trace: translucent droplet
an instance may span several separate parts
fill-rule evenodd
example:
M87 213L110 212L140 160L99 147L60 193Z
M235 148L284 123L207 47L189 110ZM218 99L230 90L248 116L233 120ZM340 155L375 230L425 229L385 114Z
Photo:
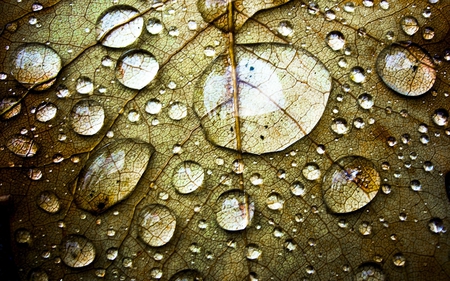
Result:
M423 31L422 35L425 40L432 40L434 38L435 34L435 32L433 28L431 27L425 27L423 30Z
M192 20L191 20L189 21L188 22L188 29L192 31L193 31L197 30L198 26L196 21Z
M434 233L444 233L445 231L444 224L442 220L443 219L437 218L432 218L428 223L429 230Z
M62 85L59 85L57 89L56 95L57 97L63 99L61 98L66 98L70 96L71 94L69 90L68 90L66 86Z
M419 29L419 25L417 19L412 16L404 16L401 21L401 27L404 32L408 35L411 36L415 34Z
M31 235L29 231L25 229L21 228L15 231L15 239L17 243L24 244L29 243L31 240Z
M134 43L140 35L142 31L144 22L143 18L139 16L139 11L130 6L122 5L118 6L114 6L102 13L98 19L96 25L97 40L101 42L103 46L115 48L124 48Z
M294 33L292 24L288 21L281 21L278 26L277 30L280 35L287 37L291 37L293 34Z
M44 83L53 80L58 74L62 67L62 62L60 57L53 49L46 45L38 43L28 43L18 47L13 53L10 61L11 69L11 73L16 80L28 88L33 88L36 90L46 90L52 83L45 85Z
M209 141L216 145L237 150L235 113L239 112L240 125L241 151L259 154L282 150L311 132L323 114L331 87L330 74L323 64L316 58L306 51L287 45L263 43L249 45L240 45L236 47L236 67L238 86L238 108L234 109L233 82L231 68L227 55L218 56L207 68L200 78L196 86L194 97L194 109L199 117L203 128ZM281 67L279 57L285 57L289 61L293 62ZM280 78L284 76L283 81L292 81L288 88Z
M368 109L372 108L372 107L374 103L372 95L371 95L367 93L364 93L359 96L358 97L358 102L360 106L364 109Z
M187 269L176 273L168 280L171 281L200 281L204 280L201 274L196 270Z
M44 191L39 194L37 202L38 206L43 210L49 213L55 213L59 211L60 209L60 204L59 199L53 192L49 191Z
M76 91L80 94L92 94L94 89L94 86L92 81L90 78L82 76L83 77L78 78L77 80L76 87Z
M347 13L352 13L354 12L356 8L354 3L352 2L348 2L344 4L344 11L349 12Z
M158 72L159 68L159 64L151 53L145 50L138 49L134 49L125 53L121 56L117 62L115 71L115 75L119 82L128 88L140 90L149 84L154 79Z
M394 43L381 51L376 62L377 72L380 77L387 86L400 94L407 96L418 96L423 94L429 90L434 85L436 78L436 73L433 61L426 51L417 45L412 43Z
M96 251L94 246L92 242L85 237L80 235L69 235L62 240L61 247L61 259L66 265L70 267L77 268L84 267L90 264L94 261L96 255Z
M145 108L145 111L150 114L155 115L159 113L161 111L162 107L162 103L157 99L152 99L148 101Z
M286 249L290 252L294 251L297 247L297 245L293 242L295 241L288 239L290 240L286 240L284 245Z
M384 10L388 10L390 5L389 6L389 2L386 0L381 0L379 6L380 4L380 8Z
M181 163L175 168L174 173L172 177L172 183L176 190L181 193L186 194L190 193L196 190L203 185L204 175L204 171L200 164L193 161L186 161Z
M161 279L163 275L163 272L161 268L153 268L150 270L150 274L151 278L156 279Z
M378 192L380 185L381 179L372 162L365 158L358 156L349 156L340 159L333 164L327 171L323 179L323 199L330 210L336 213L346 213L355 211L365 206L373 200Z
M283 198L282 197L279 193L273 192L269 194L266 200L267 207L272 210L280 210L283 208L284 202Z
M106 273L106 270L102 268L97 269L95 271L95 275L100 278L101 278L105 277Z
M138 224L139 228L139 236L144 242L150 246L155 247L159 247L164 245L168 243L172 238L174 234L176 227L176 219L170 209L162 205L157 204L153 204L145 207L140 211L139 216Z
M106 252L106 258L111 261L115 260L117 258L118 254L118 249L116 248L109 248Z
M88 136L95 135L103 126L105 117L105 113L103 108L97 101L91 100L81 100L74 105L71 111L70 116L70 120L72 129L77 133L81 135Z
M29 274L29 281L48 281L49 279L48 275L47 274L44 270L40 269L33 269Z
M179 36L180 32L178 28L174 26L170 26L172 27L169 27L168 32L169 35L173 37L175 37Z
M176 120L180 120L186 117L187 115L187 107L184 103L178 102L173 102L169 107L168 114L171 119Z
M259 173L256 173L252 174L250 178L250 183L251 181L252 185L259 186L257 185L262 185L264 181L260 174Z
M254 244L249 244L246 248L246 258L250 260L256 260L261 257L262 251L258 245Z
M440 109L435 110L433 114L432 119L435 124L439 126L447 126L448 124L449 114L447 110L442 108L438 108Z
M356 83L361 83L365 82L365 72L363 68L358 66L351 68L350 74L349 76L352 81Z
M406 259L402 253L398 253L393 256L393 261L394 265L398 267L402 267L405 266L406 262Z
M0 115L2 119L6 120L16 116L20 114L22 106L21 105L18 98L14 97L4 97L0 102Z
M140 115L137 111L133 110L131 110L128 114L128 120L133 123L135 123L139 121L140 119Z
M39 145L32 139L27 136L23 135L15 135L6 143L6 147L13 153L18 156L23 157L32 157L37 153L39 149Z
M148 20L146 27L148 32L153 35L159 34L163 30L163 26L160 20L156 18L152 18Z
M74 195L75 202L79 208L95 213L100 213L105 211L114 205L126 199L133 191L146 169L151 156L155 150L150 144L131 139L120 139L107 144L101 148L92 153L79 175Z
M426 172L429 172L433 171L434 167L433 163L429 161L425 161L423 167Z
M320 169L318 165L314 163L309 163L305 165L302 171L303 176L307 179L312 181L315 180L319 179L321 175L321 173Z
M32 168L30 169L29 169L28 173L28 177L32 180L40 180L42 178L42 174L43 175L41 170L36 168Z
M333 10L329 9L330 10L326 10L324 16L325 14L325 19L329 21L335 20L336 18L336 14Z
M386 276L379 265L370 263L366 263L368 264L363 264L358 267L355 271L355 281L384 281L386 280Z
M214 57L216 55L216 51L214 47L209 45L205 47L204 52L205 56L210 57Z
M347 68L348 64L347 60L344 58L340 58L338 62L339 67L343 68Z
M304 196L306 192L304 185L300 182L298 181L296 181L292 183L291 188L291 192L296 196Z
M58 109L57 108L53 103L43 103L39 105L36 112L36 119L41 122L47 122L53 119L56 115Z
M310 275L315 273L315 270L313 266L309 265L306 267L306 273Z
M365 221L360 224L358 229L361 234L365 236L370 235L372 232L372 227L369 222L365 222Z
M422 186L419 180L413 180L410 182L410 186L413 191L421 191L422 187Z
M344 35L341 32L337 31L332 31L325 36L325 40L327 44L331 49L335 51L343 49L344 46L346 42L345 43L345 39Z
M105 67L112 67L114 63L114 62L112 58L108 56L104 56L102 59L101 64Z
M128 268L132 267L133 263L133 260L131 258L127 257L125 257L124 259L123 257L122 263L123 267Z
M236 231L245 229L251 222L254 212L254 203L248 195L248 194L240 190L231 190L221 194L217 201L216 214L216 218L219 226L226 230L231 231Z
M358 117L356 119L355 117L353 124L355 128L360 129L364 128L365 124L364 120L362 118Z
M331 128L334 132L340 135L347 134L349 131L349 127L346 120L342 118L335 118L332 123Z

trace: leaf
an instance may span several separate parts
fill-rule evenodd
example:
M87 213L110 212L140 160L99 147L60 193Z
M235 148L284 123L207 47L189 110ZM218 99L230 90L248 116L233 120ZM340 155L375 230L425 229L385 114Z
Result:
M335 1L182 1L43 1L36 3L9 1L1 4L0 88L0 200L10 200L10 244L20 280L158 280L363 280L371 271L378 280L445 280L450 278L449 199L449 116L450 26L448 19L450 7L446 1Z

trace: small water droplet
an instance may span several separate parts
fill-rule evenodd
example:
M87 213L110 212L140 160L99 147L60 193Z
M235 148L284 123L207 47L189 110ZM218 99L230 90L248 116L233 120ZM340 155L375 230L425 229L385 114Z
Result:
M76 84L76 91L80 94L92 94L94 89L94 86L91 79L87 77L83 76L79 78L78 77Z
M272 210L280 210L283 208L284 202L283 198L282 197L279 193L273 192L270 194L269 194L266 200L267 207Z
M59 211L60 209L60 204L59 199L53 192L49 191L44 191L39 194L37 202L38 206L43 210L49 213L55 213Z
M296 196L304 196L306 192L304 185L300 182L298 181L294 181L291 186L291 192Z
M368 280L373 281L382 281L386 280L386 276L379 265L371 263L367 263L360 265L355 271L355 281L364 281Z
M372 232L372 227L369 222L363 221L365 222L362 222L359 226L359 231L362 235L367 236L371 234Z
M42 174L43 175L41 170L36 168L32 168L28 170L28 177L32 180L40 180L42 178Z
M258 186L263 184L264 180L263 179L259 173L255 173L253 174L252 174L250 178L250 183L251 181L252 185Z
M174 173L172 177L172 183L177 191L183 194L187 194L192 192L196 190L203 185L204 175L204 171L202 167L197 163L193 161L186 161L181 163L175 168Z
M71 126L73 130L77 133L81 135L88 136L95 135L103 126L105 117L105 113L103 108L97 101L91 100L81 100L74 105L71 111L70 116Z
M145 108L145 111L150 114L155 115L159 113L161 111L162 107L162 103L157 99L152 99L148 101Z
M236 231L245 229L250 223L253 217L254 211L254 204L248 194L240 190L231 190L221 194L217 200L216 214L216 218L219 226L226 230L231 231Z
M401 27L404 32L408 35L411 36L415 34L419 29L419 25L417 19L412 16L404 16L401 20Z
M419 180L413 180L410 182L410 186L413 191L421 191L422 187L422 186Z
M57 108L53 103L49 103L45 102L38 106L36 113L36 119L41 122L47 122L53 119L56 115L58 109Z
M399 253L398 253L393 256L393 262L395 266L400 267L404 267L406 262L406 259L403 254Z
M116 248L109 248L106 252L106 258L111 261L115 260L117 258L118 254L118 249Z
M152 18L148 20L146 27L147 30L150 34L155 35L161 33L162 29L163 31L163 26L160 20L156 18Z
M358 102L360 106L364 109L368 109L372 108L372 107L374 103L372 95L371 95L367 93L364 93L359 96L358 97Z
M174 26L170 26L172 27L169 27L168 32L169 35L173 37L175 37L179 36L180 32L178 28Z
M285 37L292 37L292 36L294 32L292 24L288 21L281 21L278 26L277 30L279 34Z
M332 31L325 36L325 40L327 44L331 49L335 51L343 49L343 48L345 45L345 38L343 34L341 32L337 31Z
M150 274L151 278L156 279L161 279L163 275L163 272L161 268L153 268L150 270Z
M80 235L69 235L62 240L61 247L61 256L62 260L66 265L70 267L77 268L84 267L90 264L94 261L96 255L96 251L94 246L92 242L85 237Z
M70 91L68 89L65 85L59 85L57 89L56 95L57 97L62 99L65 98L70 97L71 95Z
M434 233L438 233L437 234L446 232L446 229L445 231L443 220L439 218L432 218L428 223L429 230Z
M361 83L365 82L365 72L363 68L359 66L358 66L351 68L350 74L349 76L352 81L356 83Z
M22 244L30 243L31 241L31 235L29 231L25 229L21 228L15 231L15 239L17 243Z
M438 108L440 109L435 110L433 114L432 119L435 124L439 126L447 126L449 117L449 114L447 110L442 108Z
M246 248L246 258L250 260L256 260L261 257L262 251L258 245L254 244L249 244Z
M176 227L176 219L170 209L162 205L157 204L153 204L145 207L140 211L139 216L139 236L144 242L150 246L155 247L159 247L164 245L168 243L172 238L174 234Z
M205 56L210 57L214 57L216 55L216 51L214 47L210 45L209 45L205 47L204 52Z
M349 128L350 129L346 120L342 118L335 118L332 123L331 128L334 132L340 135L346 134L349 132Z
M184 103L178 102L174 102L169 106L168 113L169 117L173 120L180 120L186 117L187 115L187 107Z
M320 169L318 165L314 163L307 163L302 170L302 173L305 178L311 181L319 179L321 175L321 173Z

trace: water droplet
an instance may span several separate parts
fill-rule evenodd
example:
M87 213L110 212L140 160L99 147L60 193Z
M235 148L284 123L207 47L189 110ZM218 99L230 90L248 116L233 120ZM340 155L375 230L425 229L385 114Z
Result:
M280 210L283 208L284 202L283 198L282 197L279 193L273 192L269 194L266 200L267 207L272 210Z
M306 267L306 273L312 275L310 274L314 274L315 272L315 270L313 266L309 265Z
M169 106L168 113L169 117L174 120L180 120L186 117L187 115L187 107L184 103L178 102L174 102Z
M156 279L161 279L163 275L163 273L162 269L158 268L153 268L150 270L150 274L151 278Z
M14 117L20 114L22 106L21 105L18 98L14 97L4 97L0 102L0 114L2 119L6 120Z
M133 264L133 260L131 259L132 258L127 257L123 258L122 263L123 267L127 268L131 268Z
M435 32L433 28L431 27L426 27L423 29L423 33L422 35L425 40L432 40L434 38L435 34Z
M170 81L167 86L168 86L168 88L173 90L176 89L177 85L174 81Z
M438 218L432 218L428 223L429 230L434 233L438 233L437 234L446 232L444 227L444 223L443 223L442 219Z
M236 231L245 229L251 222L254 212L254 203L248 195L248 194L240 190L231 190L221 194L217 201L216 214L216 218L219 226L226 230L231 231Z
M139 218L139 236L144 242L150 246L154 247L158 247L162 246L166 244L170 241L174 234L176 227L176 219L170 209L162 205L157 204L153 204L145 207L140 211Z
M7 142L6 146L11 152L18 156L23 157L32 157L37 153L39 149L39 145L32 139L26 136L22 135L15 135Z
M44 270L40 269L33 269L29 274L29 281L48 281L49 279L48 275L47 274Z
M158 72L159 68L159 64L151 53L147 51L138 49L133 49L123 54L119 59L117 63L115 71L115 75L119 82L128 88L140 90L149 84L154 79Z
M57 89L56 95L57 97L63 99L61 98L66 98L70 96L71 94L70 92L65 85L59 85Z
M258 245L254 244L249 244L246 248L246 258L250 260L256 260L261 257L262 251Z
M358 66L351 68L350 74L349 76L352 81L356 83L361 83L365 82L365 72L363 68Z
M344 11L345 11L349 13L353 13L354 12L356 8L354 3L352 2L347 2L346 4L345 2L344 9L343 7Z
M429 90L435 82L436 78L436 73L432 59L424 49L417 45L412 43L394 43L381 51L376 62L377 72L380 77L387 86L400 94L408 96L418 96L423 94Z
M59 199L53 192L49 191L44 191L39 194L37 202L38 206L43 210L49 213L55 213L59 211L60 209L60 204Z
M293 34L294 33L292 24L288 21L281 21L278 26L277 30L280 35L287 37L291 37Z
M329 9L330 10L326 10L324 15L326 20L329 21L335 20L336 18L336 14L333 10Z
M172 27L169 27L168 32L169 35L173 37L175 37L179 36L180 32L178 28L174 26L170 26Z
M314 163L309 163L305 165L302 171L303 176L307 179L312 181L315 180L319 179L321 175L321 173L320 169L318 165Z
M331 166L326 173L323 179L323 197L326 204L334 213L346 213L355 211L365 206L372 201L378 192L381 180L379 175L372 162L365 158L358 156L348 156L340 159Z
M419 29L419 25L417 19L412 16L404 16L401 21L401 27L404 32L408 35L411 36L415 34Z
M94 261L96 255L96 251L94 245L86 237L79 235L69 235L62 240L61 247L61 257L63 262L69 267L78 268L86 266L90 264Z
M77 186L75 190L74 197L76 203L79 208L95 213L100 213L105 211L114 205L126 199L134 189L145 171L151 156L155 150L150 144L131 139L121 139L112 142L95 151L90 157L81 171L77 181Z
M410 182L410 186L413 191L421 191L422 187L422 186L419 180L413 180Z
M347 68L348 64L347 60L344 58L340 58L338 62L339 67L343 68Z
M250 183L251 181L252 185L259 186L257 185L262 185L264 181L260 174L259 173L256 173L252 174L250 178Z
M95 270L95 275L100 278L101 278L105 277L106 273L106 270L101 268Z
M432 118L432 119L436 125L441 126L447 126L449 117L449 114L447 110L442 108L438 108L440 109L435 110L433 115Z
M157 99L152 99L148 101L145 108L145 111L150 114L155 115L159 113L161 111L162 107L162 103Z
M42 178L42 174L43 175L41 170L36 168L32 168L30 169L29 169L28 173L28 177L32 180L40 180Z
M399 253L398 253L393 256L393 261L394 265L398 267L402 267L405 266L406 260L403 254Z
M386 280L386 276L379 265L370 263L366 263L359 266L355 271L355 281L368 281L366 280L373 281L382 281Z
M133 123L135 123L139 121L140 119L140 115L137 111L133 110L132 110L128 113L128 117L127 115L129 121Z
M214 47L210 45L209 45L205 47L204 52L205 56L210 57L214 57L216 55L216 51Z
M353 124L355 128L360 129L364 128L365 124L364 120L362 118L358 117L356 119L355 117Z
M46 45L37 43L28 43L19 47L14 51L10 62L11 68L11 73L18 82L29 88L34 88L36 90L44 90L51 86L52 83L44 84L45 83L53 80L58 74L62 67L62 62L60 57L53 49Z
M106 252L106 258L111 261L115 260L117 258L118 254L118 249L116 248L109 248Z
M329 32L325 38L325 41L330 48L335 51L343 49L344 46L346 42L345 43L345 38L343 34L341 32L337 31L331 31L330 34Z
M187 269L176 273L168 280L171 281L199 281L203 280L203 278L200 273L196 270Z
M300 182L298 181L296 181L292 183L291 188L291 192L296 196L304 196L306 192L304 185Z
M189 20L188 23L188 28L190 31L194 31L197 30L198 26L196 22L197 21L191 20Z
M128 46L135 42L142 32L144 21L142 17L139 17L139 11L130 6L122 5L118 6L115 6L105 11L98 19L96 25L97 40L101 42L103 46L115 48L123 48Z
M429 172L433 171L434 167L433 163L429 161L425 161L423 167L426 172Z
M80 94L92 94L94 89L94 86L91 79L87 77L83 76L77 79L76 87L76 91Z
M381 0L379 6L380 4L380 8L384 10L388 10L390 5L389 6L389 2L386 0Z
M331 128L334 132L340 135L346 134L348 133L350 128L349 127L346 120L342 118L335 118L332 123Z
M38 106L36 113L36 119L41 122L47 122L53 119L56 115L58 109L57 108L53 103L49 103L45 102Z
M265 43L251 45L241 45L236 47L236 70L238 74L238 108L234 109L233 85L231 75L231 68L228 57L224 55L218 56L208 67L199 79L194 96L194 109L199 117L203 128L209 141L216 145L237 150L235 113L239 112L240 124L241 151L259 154L282 150L302 138L312 130L320 119L324 111L331 87L330 73L320 61L309 53L301 49L295 49L293 46ZM278 63L281 56L291 63L282 66ZM286 87L279 77L293 82Z
M112 58L108 56L104 56L101 61L101 64L105 67L112 67L114 63L113 59Z
M25 229L21 228L15 231L15 238L16 242L22 244L29 243L31 240L31 235L29 231Z
M364 93L359 96L358 97L358 102L360 106L364 109L368 109L372 108L372 107L374 103L372 95L371 95L367 93Z
M148 20L146 27L148 32L153 35L159 34L163 30L163 26L160 20L156 18L152 18Z
M183 194L187 194L192 192L196 190L202 186L204 178L204 171L202 167L197 163L193 161L186 161L179 164L175 169L172 179L172 183L177 191Z
M91 100L81 100L74 105L71 111L70 116L71 126L74 131L80 135L89 136L93 135L100 131L103 126L105 117L105 113L103 108L97 101Z
M365 222L363 222L359 225L359 229L358 227L360 233L365 236L370 235L372 232L372 227L369 222L363 221Z

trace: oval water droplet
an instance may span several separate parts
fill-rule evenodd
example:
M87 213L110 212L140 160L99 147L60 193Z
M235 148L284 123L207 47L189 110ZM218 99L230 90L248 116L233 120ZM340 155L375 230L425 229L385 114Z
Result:
M323 199L330 210L336 213L347 213L355 211L365 206L372 201L378 192L381 180L379 175L371 161L363 157L357 156L347 156L336 161L327 171L323 179Z
M58 109L57 108L53 103L43 103L39 105L36 112L36 119L41 122L47 122L53 119L56 115Z
M445 231L443 220L439 218L432 218L428 223L429 230L434 233L440 234L438 233L444 233Z
M422 36L424 40L432 40L434 38L435 34L435 32L433 28L431 27L425 27L423 30Z
M419 25L417 19L412 16L404 16L401 20L401 27L404 32L408 35L411 36L415 34L419 29Z
M209 45L205 47L204 52L205 56L210 57L214 57L216 55L216 51L214 47Z
M372 107L374 103L372 95L371 95L367 93L364 93L359 96L358 97L358 102L362 109L368 109L372 108Z
M147 51L135 49L136 50L131 50L123 54L119 59L116 66L115 75L119 82L128 88L140 90L149 84L155 77L158 72L159 68L159 64L151 53Z
M163 31L163 26L160 20L156 18L152 18L148 20L146 27L147 30L150 34L155 35L161 33L162 29Z
M435 124L439 126L447 126L449 117L449 114L447 110L442 108L438 108L440 109L435 110L433 114L432 119Z
M267 207L272 210L280 210L283 208L284 202L283 198L282 197L279 193L273 192L269 194L266 200Z
M319 179L321 175L321 173L320 169L318 165L314 163L307 163L304 167L302 171L303 176L307 179L312 181L315 180Z
M15 241L18 243L23 244L30 243L31 241L31 233L27 230L23 228L22 228L15 230Z
M97 40L100 41L103 46L115 48L124 48L134 43L140 35L142 31L144 22L143 18L139 16L139 11L131 6L119 5L111 8L102 13L102 14L98 19L96 25Z
M226 230L231 231L236 231L245 229L250 224L253 217L254 211L254 203L251 198L247 194L240 190L231 190L221 194L217 201L216 214L216 218L219 226Z
M356 83L361 83L365 82L365 72L363 68L359 66L355 66L357 67L353 67L350 71L350 75L349 76L352 81Z
M28 88L34 88L36 90L44 90L51 86L54 81L52 83L44 84L45 83L53 80L59 73L62 67L62 62L60 57L53 49L46 45L38 43L28 43L18 47L12 54L12 57L10 62L11 68L11 73L16 80Z
M436 78L435 66L432 59L426 51L416 44L407 42L408 43L395 43L383 49L378 56L376 63L377 72L380 77L387 86L398 93L407 96L418 96L423 94L429 90L434 85Z
M150 144L132 139L121 139L112 142L95 151L90 157L81 171L77 181L74 196L75 202L79 208L95 213L100 213L105 211L114 205L126 199L135 188L146 169L151 156L155 150Z
M50 191L44 191L39 194L37 202L38 206L43 210L49 213L55 213L59 211L60 209L60 204L59 199L56 195L56 194Z
M386 280L386 276L385 274L379 265L370 263L366 263L359 266L355 271L355 280L358 281L368 281L366 280L375 281L384 281Z
M404 267L406 263L406 259L402 253L398 253L393 256L393 262L395 266L400 267Z
M329 32L325 38L325 41L330 48L335 51L343 49L344 46L346 42L345 43L345 38L343 34L341 32L337 31L331 31L330 34Z
M331 128L334 132L340 135L346 134L349 132L349 128L350 129L346 120L342 118L335 118L332 123Z
M115 260L117 258L118 254L118 249L116 248L109 248L106 252L106 258L111 261Z
M139 228L139 236L144 242L150 246L155 247L159 247L164 245L168 243L172 238L174 234L176 227L176 219L170 209L162 205L157 204L153 204L145 207L140 211L139 216L138 222Z
M172 183L177 191L183 194L187 194L192 192L196 190L202 186L204 178L204 171L200 164L193 161L186 161L179 164L175 169L175 171L172 177Z
M20 114L22 106L18 98L16 97L4 97L0 102L0 115L2 119L6 120L14 117Z
M155 115L159 113L161 111L162 107L162 103L157 99L152 99L148 101L145 108L145 111L150 114Z
M285 37L291 37L293 34L294 33L292 24L288 21L281 21L278 26L277 30L279 34Z
M43 174L41 170L36 168L33 168L29 169L28 173L28 177L32 180L39 180L41 179Z
M306 191L304 186L301 182L297 181L296 181L292 183L291 188L291 192L296 196L301 196L305 195Z
M32 139L27 136L23 135L15 135L7 142L6 146L11 152L18 156L23 157L32 157L37 153L39 149L39 145Z
M103 126L105 117L105 113L103 107L97 101L91 100L81 100L74 105L71 111L70 116L70 120L72 129L77 133L81 135L88 136L95 135Z
M86 95L87 94L92 94L94 89L94 86L92 80L88 77L82 76L77 79L76 86L76 91L80 94Z
M413 180L410 182L410 186L413 191L420 191L422 190L422 186L419 180Z
M78 268L86 266L90 264L94 261L96 255L96 251L94 246L92 242L85 237L80 235L69 235L62 240L61 247L61 258L64 263L69 267Z
M177 121L182 119L186 117L187 115L187 106L183 103L179 102L175 102L171 104L168 110L168 114L170 118Z
M234 94L232 74L232 68L226 55L218 56L207 68L200 78L196 87L194 97L194 109L200 118L203 128L209 141L216 145L236 150L238 145L237 137L240 137L240 149L244 152L259 154L282 150L311 132L322 116L328 99L331 87L331 77L326 67L311 54L301 49L297 49L288 45L263 43L250 45L240 45L236 47L236 64L238 95L238 109L234 108ZM236 128L236 113L239 113L239 124L240 128ZM279 57L284 57L281 63Z
M203 280L203 278L201 274L196 270L187 269L176 273L168 280L171 281L199 281Z

